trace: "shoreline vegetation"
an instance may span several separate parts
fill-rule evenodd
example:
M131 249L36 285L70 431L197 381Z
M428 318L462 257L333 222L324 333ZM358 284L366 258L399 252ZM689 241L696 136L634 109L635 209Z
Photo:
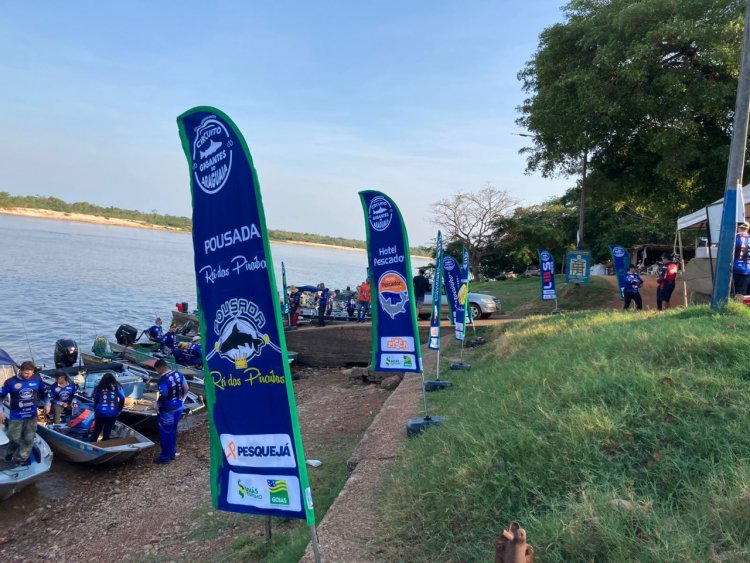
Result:
M33 196L16 196L0 191L0 214L4 214L36 218L60 220L132 228L137 228L184 233L191 233L192 223L191 218L153 212L149 213L112 207L103 207L83 202L68 203L55 197ZM331 248L364 252L366 248L365 241L305 233L268 229L269 240L278 243ZM412 258L432 259L429 255L429 249L420 247L411 247Z

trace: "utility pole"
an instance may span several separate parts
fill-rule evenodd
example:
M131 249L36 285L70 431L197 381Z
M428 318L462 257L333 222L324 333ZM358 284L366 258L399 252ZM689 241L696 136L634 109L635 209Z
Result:
M582 168L581 191L581 196L579 212L579 221L577 243L576 248L580 250L583 246L584 232L584 216L586 188L587 164L588 151L584 151L583 155Z
M746 6L744 34L732 135L725 188L721 226L717 255L716 275L711 302L711 308L716 311L728 303L730 291L732 266L736 233L737 207L745 202L738 202L738 192L737 187L742 185L748 127L748 115L750 111L750 57L748 53L750 42L750 0L747 0Z

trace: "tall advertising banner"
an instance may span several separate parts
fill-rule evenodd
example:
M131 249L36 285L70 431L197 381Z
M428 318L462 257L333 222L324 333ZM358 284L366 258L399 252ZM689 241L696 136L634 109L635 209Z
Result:
M213 505L219 510L302 519L314 527L313 506L289 367L275 279L260 190L251 155L242 134L228 116L213 107L196 107L177 117L181 141L189 165L193 210L193 240L210 435L210 474Z
M630 264L630 258L626 249L621 246L613 245L609 246L613 262L615 272L618 282L618 286L620 289L620 298L624 299L625 278Z
M448 255L443 255L443 281L446 295L450 310L451 317L451 324L455 326L456 315L458 310L458 294L460 287L460 267L454 258Z
M468 318L467 314L469 286L469 258L468 251L464 247L463 252L462 262L460 270L460 284L457 299L458 306L456 310L455 327L455 338L460 341L464 341L465 329Z
M413 286L408 238L399 209L389 197L379 191L363 191L359 193L363 209L366 227L368 258L372 279L372 326L373 342L372 371L409 372L422 373L422 363Z
M435 269L432 287L432 304L430 320L430 329L428 343L428 348L437 350L440 350L440 328L441 306L442 271L443 257L443 253L442 234L438 230Z
M555 286L554 269L555 271L553 256L546 250L538 250L540 274L541 296L542 300L556 300L557 296Z

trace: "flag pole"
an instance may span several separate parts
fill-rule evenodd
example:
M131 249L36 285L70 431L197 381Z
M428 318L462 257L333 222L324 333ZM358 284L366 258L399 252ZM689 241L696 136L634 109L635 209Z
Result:
M319 542L316 528L314 524L310 524L311 539L311 543L315 560L316 563L321 563L321 559Z

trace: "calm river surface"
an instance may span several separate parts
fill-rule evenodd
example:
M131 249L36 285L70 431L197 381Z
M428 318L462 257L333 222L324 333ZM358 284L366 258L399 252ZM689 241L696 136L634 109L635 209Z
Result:
M89 350L95 336L101 334L113 339L118 325L126 323L142 330L150 326L157 315L168 322L176 302L187 301L192 311L196 303L192 240L189 235L150 230L0 215L0 345L18 362L28 359L31 352L35 361L51 367L54 343L58 338L71 338L77 341L81 350ZM272 252L277 281L281 285L281 262L285 262L288 284L313 285L322 281L332 289L354 288L365 278L367 253L337 249L272 243ZM415 268L427 261L414 259L412 264Z

